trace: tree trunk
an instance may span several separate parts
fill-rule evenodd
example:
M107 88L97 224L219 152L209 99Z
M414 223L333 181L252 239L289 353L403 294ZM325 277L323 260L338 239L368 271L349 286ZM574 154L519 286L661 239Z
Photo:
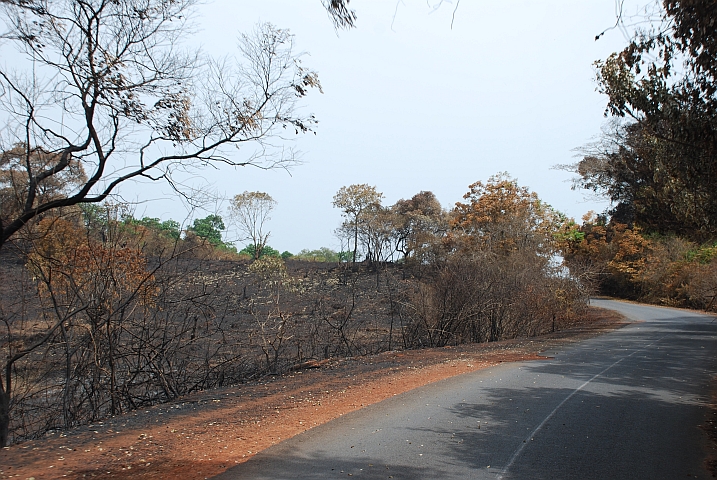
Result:
M0 386L0 448L7 446L9 434L10 412L10 394L5 392Z
M358 220L356 220L355 225L355 232L353 256L353 261L354 265L356 263L357 249L358 228Z

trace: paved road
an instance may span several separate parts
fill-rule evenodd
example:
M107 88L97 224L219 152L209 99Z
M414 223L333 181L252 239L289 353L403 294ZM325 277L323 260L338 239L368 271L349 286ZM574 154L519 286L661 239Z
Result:
M610 301L594 301L595 305L618 310L635 322L624 328L558 351L546 352L552 359L506 365L460 376L404 394L333 421L269 449L217 478L226 479L317 479L321 478L402 479L659 479L708 478L703 466L706 437L698 427L705 419L710 377L717 373L717 322L714 318L684 311L642 306Z

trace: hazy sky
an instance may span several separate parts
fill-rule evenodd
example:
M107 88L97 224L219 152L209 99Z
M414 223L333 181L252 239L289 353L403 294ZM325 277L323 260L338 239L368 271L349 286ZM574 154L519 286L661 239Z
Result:
M303 64L317 71L325 93L311 92L301 108L316 115L320 122L316 135L306 135L292 144L302 152L303 163L289 173L246 168L206 171L205 180L219 192L229 197L246 190L269 192L279 203L268 226L272 233L268 244L281 251L341 246L332 231L341 224L340 212L331 205L332 197L341 186L366 182L384 193L386 206L425 190L433 191L446 209L461 199L469 184L505 170L560 211L578 219L590 209L602 211L607 205L570 190L570 174L550 167L576 161L574 149L588 143L601 131L606 98L596 92L592 62L620 49L627 43L621 30L611 30L597 42L595 36L615 24L615 0L464 0L459 3L451 29L455 3L446 2L434 12L431 0L352 0L351 5L358 13L357 29L336 32L319 0L209 0L198 9L200 28L192 42L199 42L207 52L221 56L235 51L239 32L251 30L257 22L269 22L294 33L297 49L306 53ZM142 203L136 214L181 219L187 214L177 199ZM170 189L153 185L155 198ZM637 5L627 1L626 12L637 12ZM227 204L207 207L222 213Z

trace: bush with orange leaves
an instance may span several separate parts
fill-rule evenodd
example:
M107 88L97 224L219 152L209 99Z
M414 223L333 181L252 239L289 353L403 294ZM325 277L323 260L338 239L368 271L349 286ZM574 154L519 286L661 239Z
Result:
M147 261L141 251L111 243L102 243L95 241L79 226L71 220L49 217L38 222L33 248L28 256L28 265L39 281L40 290L69 316L84 315L92 323L98 325L110 319L118 309L125 309L134 302L138 305L151 303L158 290L153 284L153 275L147 271Z
M583 217L583 223L579 228L580 235L560 243L563 255L571 271L590 270L597 282L600 292L609 295L666 305L708 309L714 308L717 294L717 262L712 261L717 255L717 247L710 244L700 245L676 236L645 235L638 227L609 221L590 212Z
M518 251L528 251L547 259L554 251L554 235L566 219L551 207L540 200L536 194L521 186L505 172L491 177L485 185L479 181L469 186L470 191L463 196L467 203L456 202L449 238L459 249L468 254L473 251L488 251L503 255Z

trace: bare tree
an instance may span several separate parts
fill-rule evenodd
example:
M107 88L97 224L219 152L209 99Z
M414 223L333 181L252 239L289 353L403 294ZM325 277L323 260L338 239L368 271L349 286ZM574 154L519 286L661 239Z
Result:
M263 192L250 192L246 191L241 194L236 195L232 200L229 208L230 214L230 221L235 224L241 234L243 235L242 240L251 240L253 248L254 259L258 259L261 255L262 251L266 245L270 232L264 230L264 223L270 219L269 215L275 207L277 202L268 194Z
M4 177L23 178L22 188L15 192L20 209L3 209L0 218L0 247L23 227L39 215L58 208L101 201L130 179L168 180L174 188L181 190L175 172L190 172L213 163L235 166L253 165L268 168L293 162L292 154L276 153L267 140L287 131L302 133L312 129L316 119L295 114L296 99L305 96L311 87L320 87L317 75L301 66L300 59L292 52L292 35L268 24L261 25L250 35L242 35L239 42L240 56L219 61L182 49L180 39L192 29L189 20L196 0L37 0L2 4L5 43L0 49L19 48L24 62L14 62L15 70L0 69L0 105L6 127L0 140L0 150L14 150L20 160L3 166L13 174ZM72 170L84 172L85 179L51 197L40 195L44 188Z

